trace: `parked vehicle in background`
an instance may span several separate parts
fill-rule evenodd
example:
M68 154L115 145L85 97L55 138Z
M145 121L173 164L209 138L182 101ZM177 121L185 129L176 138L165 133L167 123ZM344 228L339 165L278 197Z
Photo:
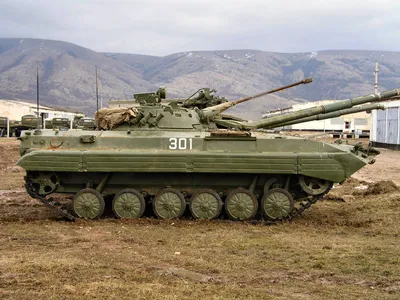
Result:
M22 115L21 121L16 122L13 126L14 132L15 132L15 136L18 137L21 135L21 131L23 130L27 130L36 128L38 124L38 117L37 117L34 115L24 115L23 117Z
M53 118L52 121L52 127L53 129L66 130L70 129L71 123L70 119L68 118Z
M95 130L97 126L94 118L92 118L84 117L80 119L77 124L77 129L88 130Z
M7 118L5 117L0 117L0 137L5 136L7 136Z

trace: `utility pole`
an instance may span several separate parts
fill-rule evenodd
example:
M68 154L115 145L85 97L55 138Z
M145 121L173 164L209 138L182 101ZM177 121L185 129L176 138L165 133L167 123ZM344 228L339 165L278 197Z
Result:
M378 62L377 61L375 65L375 69L374 73L375 75L374 88L374 94L377 94L378 92L378 74L379 70L378 66ZM377 116L377 114L373 112L371 113L370 122L370 133L373 133L371 134L375 135L377 134L374 128L374 120L376 120ZM370 139L371 141L371 137L370 135ZM388 111L384 112L387 113L387 112Z
M100 110L99 109L99 99L98 95L99 97L98 92L98 71L96 67L96 95L97 109L96 111Z
M37 75L36 73L37 77L37 85L36 89L37 95L37 100L36 98L37 102L37 129L40 129L40 122L39 105L39 79L38 64L37 65Z
M378 92L378 73L379 71L378 66L378 62L376 62L375 69L374 73L375 73L374 91L375 94L379 93Z

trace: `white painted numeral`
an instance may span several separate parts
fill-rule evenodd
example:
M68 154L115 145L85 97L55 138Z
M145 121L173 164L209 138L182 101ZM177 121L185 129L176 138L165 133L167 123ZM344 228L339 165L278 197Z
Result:
M177 138L170 138L169 141L170 142L169 149L173 150L177 149Z
M170 138L169 141L169 149L174 150L184 150L188 149L191 150L192 148L192 138Z

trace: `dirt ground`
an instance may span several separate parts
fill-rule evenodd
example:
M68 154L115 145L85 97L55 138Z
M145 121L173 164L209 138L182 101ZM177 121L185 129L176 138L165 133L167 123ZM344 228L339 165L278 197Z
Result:
M379 150L381 153L377 157L376 162L372 165L368 165L353 175L353 177L359 180L364 180L370 182L375 182L381 180L389 180L393 181L396 185L400 186L400 151L394 151L380 148Z
M14 165L18 157L18 142L13 139L0 139L0 299L11 299L217 299L400 299L400 211L400 189L400 152L382 150L375 164L363 168L344 184L335 186L329 194L298 218L288 222L271 226L243 222L178 220L166 221L147 219L124 221L107 218L97 221L65 221L27 195L23 188L23 170Z

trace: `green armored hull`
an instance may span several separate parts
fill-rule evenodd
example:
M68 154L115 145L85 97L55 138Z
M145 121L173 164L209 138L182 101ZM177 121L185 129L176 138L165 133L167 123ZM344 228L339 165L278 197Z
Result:
M90 132L69 131L59 136L54 136L53 131L42 130L42 134L31 138L32 147L36 144L48 145L48 149L42 149L29 152L18 161L18 165L29 171L80 172L134 172L153 173L160 172L199 173L295 174L299 174L316 177L335 182L341 182L368 163L368 159L362 157L363 153L354 154L351 146L323 143L295 137L285 137L274 134L265 134L259 133L243 137L215 136L211 133L202 133L197 135L174 132L165 132L161 135L150 135L144 131L128 134L118 131L99 132L94 131ZM71 140L81 141L72 147L67 142ZM89 144L85 139L90 140Z
M41 135L23 139L22 144L28 147L20 149L26 152L17 164L27 170L33 189L42 195L53 193L74 193L87 188L94 188L106 195L116 195L121 191L128 188L136 191L147 199L153 199L166 188L172 189L171 196L179 195L185 198L185 204L192 196L205 190L214 192L218 197L214 204L222 203L230 194L242 189L251 193L245 204L251 206L270 190L274 188L290 190L293 200L305 198L310 194L314 196L323 194L329 191L332 182L341 182L370 161L363 151L355 152L352 146L321 143L299 138L260 133L244 136L235 137L219 135L215 136L211 133L187 134L176 132L164 132L160 134L151 134L142 131L128 134L121 131L94 132L70 131L55 136L54 131L42 130ZM254 207L245 214L232 215L234 219L250 219L258 210ZM29 140L30 146L41 145L41 149L33 150L24 144ZM68 141L80 141L74 145ZM217 211L210 214L216 217ZM77 211L85 217L84 213ZM164 213L159 213L162 218ZM180 212L180 201L178 207Z
M258 216L273 221L290 218L300 213L329 191L334 183L340 183L367 164L373 163L378 152L371 148L365 149L359 145L354 146L319 142L301 138L261 132L256 128L268 128L314 115L324 118L324 114L369 102L379 101L400 94L397 89L379 94L356 98L336 104L264 119L254 123L225 117L220 113L232 105L232 101L205 108L194 107L190 108L171 102L167 106L157 101L148 103L142 98L139 106L127 109L102 109L96 115L97 124L102 130L89 131L75 130L64 131L52 130L23 131L20 149L21 157L17 164L27 170L26 185L28 193L72 219L77 216L90 219L100 217L106 205L111 206L116 216L122 218L140 218L148 206L160 218L180 218L188 207L193 218L210 219L216 218L222 213L235 220L248 220ZM49 198L52 193L74 194L71 211ZM381 105L370 106L367 109L381 109Z

